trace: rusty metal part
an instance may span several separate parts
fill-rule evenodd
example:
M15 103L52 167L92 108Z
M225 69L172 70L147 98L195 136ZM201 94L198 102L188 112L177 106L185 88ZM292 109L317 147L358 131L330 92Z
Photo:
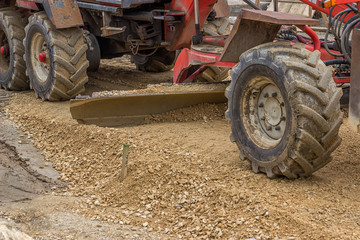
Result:
M101 29L102 33L101 34L102 37L106 37L121 33L125 31L126 27L111 27L110 25L111 19L111 15L107 12L102 12L103 18L103 26Z
M250 0L244 0L245 4L246 3L251 7L258 10L263 10L261 8Z
M262 11L250 9L242 9L242 12L240 12L239 16L242 20L243 19L266 22L275 24L284 25L319 25L320 21L318 20L304 17L291 14L276 12L266 11Z
M39 11L39 9L36 3L36 2L31 1L17 0L16 1L16 3L17 7L22 8L30 9L32 10Z
M220 61L225 62L237 62L241 54L250 49L254 47L264 43L273 41L277 34L281 26L281 25L264 22L242 19L241 22L239 20L233 27L233 29L225 43L224 49L220 58Z
M225 91L218 90L214 91L179 92L171 93L161 93L122 95L118 96L87 98L74 99L70 101L70 110L72 117L82 124L94 124L100 126L106 126L110 127L117 126L131 125L144 123L145 118L154 114L159 114L181 108L203 103L222 103L227 102L223 92Z
M56 28L57 29L62 29L66 28L82 26L84 25L80 11L77 2L72 0L64 0L60 1L54 0L50 0L46 1L43 1L43 5L47 15Z
M282 25L315 25L320 24L318 20L303 17L294 15L276 12L271 12L249 9L242 9L225 44L224 50L219 61L228 62L237 62L241 54L249 49L264 43L273 41L281 26Z
M360 67L359 69L360 63L360 30L354 30L352 37L352 58L351 70L350 91L349 114L349 122L351 126L355 131L360 132Z

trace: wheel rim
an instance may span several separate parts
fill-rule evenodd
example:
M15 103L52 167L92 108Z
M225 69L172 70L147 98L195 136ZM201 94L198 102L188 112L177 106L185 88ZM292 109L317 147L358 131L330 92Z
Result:
M31 61L32 67L36 76L36 79L43 83L47 80L49 73L50 64L49 57L49 50L46 43L45 39L42 34L38 33L35 33L31 41L30 51L31 57Z
M4 31L0 30L0 67L0 71L3 75L4 74L8 71L10 64L10 56L8 40Z
M262 76L260 77L255 77L249 81L247 90L245 92L240 107L241 118L244 124L247 133L252 141L259 147L265 149L269 149L273 148L279 144L284 135L286 127L286 111L283 97L279 88L267 77Z

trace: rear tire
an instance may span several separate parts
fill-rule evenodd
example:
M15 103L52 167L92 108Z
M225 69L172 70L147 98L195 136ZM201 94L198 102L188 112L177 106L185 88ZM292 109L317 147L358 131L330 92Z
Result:
M136 65L137 70L143 71L146 72L161 72L170 71L173 67L175 62L176 56L176 51L168 51L164 48L158 48L155 53L149 56L145 56L135 55L132 56L132 60ZM148 51L152 51L154 50L150 50Z
M82 29L78 28L73 28L57 30L53 26L44 11L33 15L29 19L29 23L25 29L26 35L24 40L25 52L25 59L27 63L27 73L30 79L30 85L34 90L36 96L46 100L52 101L67 100L72 98L81 93L85 90L84 86L88 80L86 69L87 70L89 63L86 57L87 46L84 42ZM45 58L45 62L41 60L39 54L44 52Z
M292 46L288 41L261 45L246 52L240 58L239 64L234 67L231 74L233 80L226 91L228 102L227 119L231 121L231 140L237 143L240 150L240 158L249 160L252 164L253 171L266 173L271 178L277 175L283 175L289 178L296 178L300 176L308 176L331 161L331 153L339 146L341 139L338 134L342 119L340 108L341 89L336 88L332 75L331 69L327 68L321 60L319 51L310 52L301 45L296 44Z
M4 89L9 90L24 90L29 89L29 81L25 74L26 66L25 62L23 58L24 51L24 47L22 41L25 36L25 29L26 21L16 10L11 8L10 8L0 10L0 47L3 47L3 52L0 56L0 84Z
M84 40L88 47L88 51L87 49L86 54L87 59L89 62L89 66L87 70L91 72L94 72L98 70L100 65L101 57L100 47L97 39L95 35L87 31L84 31Z

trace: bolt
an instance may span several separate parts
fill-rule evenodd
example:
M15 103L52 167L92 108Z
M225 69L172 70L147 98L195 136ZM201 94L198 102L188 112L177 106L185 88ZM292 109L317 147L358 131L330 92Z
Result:
M276 126L275 129L275 130L280 131L281 130L280 126Z
M266 93L263 95L265 98L269 97L269 95L270 94Z
M272 92L272 97L275 97L273 98L277 97L277 93L275 91L273 94Z
M261 102L259 105L260 108L264 107L264 104Z
M267 129L265 130L271 131L273 129L271 128L273 127L269 126L265 128Z
M281 121L285 121L286 117L285 116L281 116L280 119Z

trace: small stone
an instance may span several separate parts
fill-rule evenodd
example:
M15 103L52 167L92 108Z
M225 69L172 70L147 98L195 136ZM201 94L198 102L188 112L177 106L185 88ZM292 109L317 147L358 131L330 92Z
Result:
M97 200L93 203L98 206L99 204L100 206L100 202Z
M143 227L147 227L148 226L148 222L146 222L142 224Z

